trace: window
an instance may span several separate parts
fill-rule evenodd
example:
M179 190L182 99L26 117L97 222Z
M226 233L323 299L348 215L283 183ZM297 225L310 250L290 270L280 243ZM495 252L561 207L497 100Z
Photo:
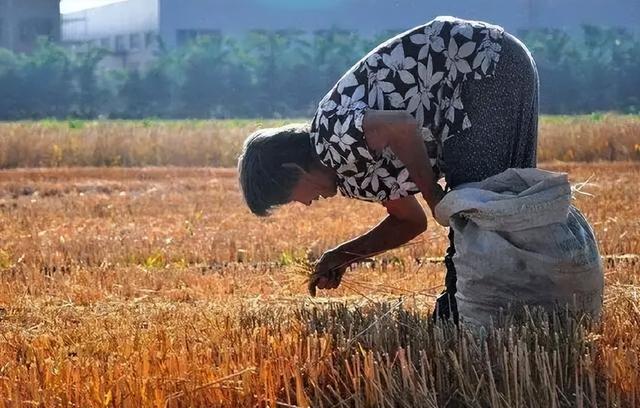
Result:
M140 34L136 33L130 34L129 41L130 49L134 50L138 50L141 49L141 41Z
M49 18L31 18L20 21L19 25L19 38L22 43L32 43L39 37L44 37L52 39L54 35L55 25L54 21Z
M221 34L219 30L199 30L193 29L185 30L177 30L176 35L177 45L180 47L188 44L194 40L198 38L219 38Z
M156 45L156 33L152 32L146 32L145 35L145 48L151 48Z
M115 38L115 49L117 52L121 52L126 51L125 40L125 39L124 35L116 35Z

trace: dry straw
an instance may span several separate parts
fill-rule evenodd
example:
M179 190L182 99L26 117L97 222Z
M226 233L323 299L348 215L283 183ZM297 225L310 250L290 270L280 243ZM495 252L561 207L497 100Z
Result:
M296 205L286 206L267 219L254 218L243 206L233 170L169 168L134 169L106 168L12 170L0 172L0 407L44 406L113 407L445 407L635 407L640 401L639 273L640 233L635 198L640 195L638 163L544 164L549 170L568 171L574 181L591 179L574 201L592 223L605 259L607 285L603 319L595 325L564 313L549 318L534 310L524 315L524 323L495 327L482 336L444 324L434 324L430 317L434 295L442 281L443 265L428 260L443 253L447 244L445 231L431 222L426 238L357 266L345 274L342 287L311 300L305 291L310 264L299 270L295 260L307 260L308 251L316 259L324 250L366 230L385 214L384 208L337 198L306 208Z

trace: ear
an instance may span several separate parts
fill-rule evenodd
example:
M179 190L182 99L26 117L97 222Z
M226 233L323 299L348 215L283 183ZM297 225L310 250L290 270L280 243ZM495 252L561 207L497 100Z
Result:
M283 163L281 166L281 167L289 169L294 169L298 171L302 174L307 174L308 172L303 168L296 163L291 162L289 163Z

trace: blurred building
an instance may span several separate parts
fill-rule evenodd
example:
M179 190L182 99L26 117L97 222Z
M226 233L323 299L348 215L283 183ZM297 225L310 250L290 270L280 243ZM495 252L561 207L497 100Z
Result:
M103 48L112 51L101 63L106 68L137 68L152 60L161 46L160 31L161 23L160 6L163 0L133 0L123 1L81 11L62 15L62 37L65 44L79 50L89 47ZM172 1L178 6L182 0Z
M32 50L39 37L44 37L54 41L60 40L60 13L59 0L0 0L0 46L18 52L28 52Z
M640 0L458 0L449 2L430 0L124 0L119 2L63 16L63 40L70 43L105 47L113 51L111 64L129 67L136 67L150 60L159 47L175 48L200 35L225 34L239 34L252 30L294 29L308 31L327 29L333 27L357 31L365 35L388 30L404 30L427 21L438 15L453 15L465 18L478 19L496 23L515 33L523 29L542 27L560 28L576 32L582 24L590 24L625 27L633 31L638 31L640 19Z

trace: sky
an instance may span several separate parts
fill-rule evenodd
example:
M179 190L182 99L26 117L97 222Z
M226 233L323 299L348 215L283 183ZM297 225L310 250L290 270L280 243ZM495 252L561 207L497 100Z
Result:
M124 0L62 0L60 6L62 14L77 11L84 9L103 5L120 1Z

